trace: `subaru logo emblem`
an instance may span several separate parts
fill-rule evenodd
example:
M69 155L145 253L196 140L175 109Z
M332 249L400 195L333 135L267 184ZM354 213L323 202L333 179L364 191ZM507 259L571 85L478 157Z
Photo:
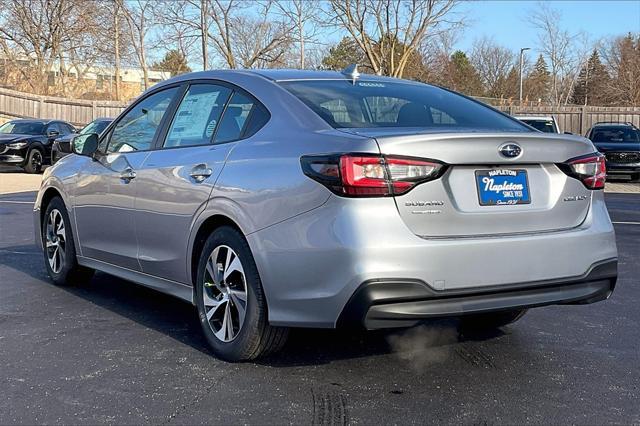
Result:
M500 146L499 151L501 155L507 158L515 158L521 155L522 151L522 149L518 144L514 143L507 143Z

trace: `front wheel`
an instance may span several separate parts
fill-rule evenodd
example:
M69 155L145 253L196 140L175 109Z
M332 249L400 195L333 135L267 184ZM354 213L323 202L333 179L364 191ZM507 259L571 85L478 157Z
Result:
M76 254L70 223L66 208L63 201L60 197L54 197L49 203L46 208L42 223L42 239L44 246L44 254L45 266L50 277L53 282L58 285L71 285L84 283L90 280L93 275L94 270L81 266L77 263Z
M288 332L287 328L275 327L268 325L267 304L256 265L249 247L242 234L233 228L225 226L217 229L207 239L201 254L198 267L196 285L196 303L201 324L206 338L216 356L227 361L241 361L250 360L276 351L284 345Z
M23 167L26 172L32 174L40 173L42 169L43 163L43 154L38 148L34 148L29 151L27 155L27 159Z
M518 321L527 311L526 309L516 309L518 310L513 310L467 315L460 318L460 328L467 330L476 330L478 331L495 329Z

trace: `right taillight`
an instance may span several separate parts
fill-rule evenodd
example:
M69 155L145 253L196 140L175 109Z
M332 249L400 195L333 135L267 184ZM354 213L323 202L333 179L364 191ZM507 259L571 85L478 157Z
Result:
M568 174L582 181L585 186L590 189L601 189L605 188L606 172L605 156L599 153L594 153L588 155L572 159L566 162L567 170Z

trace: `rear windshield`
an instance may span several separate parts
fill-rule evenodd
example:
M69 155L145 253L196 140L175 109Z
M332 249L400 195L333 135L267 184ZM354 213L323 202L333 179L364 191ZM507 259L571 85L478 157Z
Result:
M640 142L639 131L632 128L622 127L613 127L609 128L598 128L594 129L591 138L594 143L628 143Z
M547 120L540 120L524 119L520 119L525 123L544 133L556 133L556 130L553 121Z
M526 132L531 130L516 120L499 113L480 103L436 87L426 85L375 81L358 81L354 84L348 80L307 80L303 81L287 81L279 83L302 101L334 128L424 127L429 128L456 129L460 128L499 131L522 131Z
M42 134L44 129L44 124L40 122L8 122L1 126L0 127L0 133L7 134L17 134L38 135Z

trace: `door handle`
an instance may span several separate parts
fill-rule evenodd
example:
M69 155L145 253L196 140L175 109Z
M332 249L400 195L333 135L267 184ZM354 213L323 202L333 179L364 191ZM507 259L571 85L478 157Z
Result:
M126 183L128 183L137 176L136 172L132 169L129 167L122 171L120 175L120 179L124 181Z
M200 183L212 175L213 170L206 165L208 164L198 164L191 169L190 175L196 183Z

